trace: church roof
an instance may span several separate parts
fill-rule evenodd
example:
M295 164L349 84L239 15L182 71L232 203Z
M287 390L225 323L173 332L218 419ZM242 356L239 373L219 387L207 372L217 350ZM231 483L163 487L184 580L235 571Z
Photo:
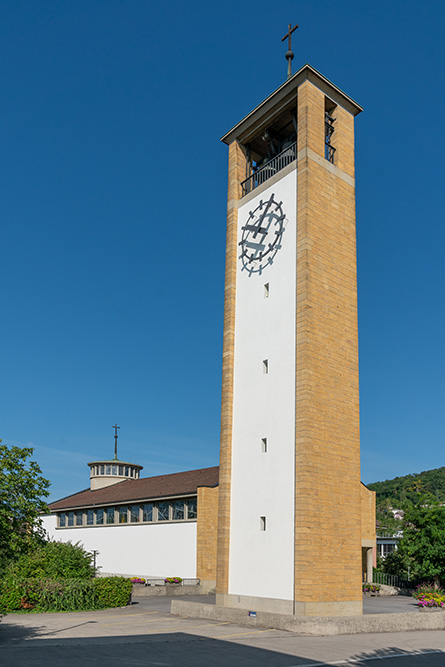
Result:
M49 504L51 512L62 510L73 509L147 500L169 497L192 495L197 493L197 488L203 486L216 487L219 481L219 466L146 478L126 480L100 489L92 490L84 490Z

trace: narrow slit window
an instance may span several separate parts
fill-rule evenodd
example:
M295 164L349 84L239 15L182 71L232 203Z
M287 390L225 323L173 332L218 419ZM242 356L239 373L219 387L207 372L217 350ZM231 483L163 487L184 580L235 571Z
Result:
M264 516L260 516L260 530L262 531L266 531L266 517Z
M336 119L334 116L336 105L326 98L325 101L325 158L334 165L335 161L335 152L336 150L332 143L332 138L335 131L335 125Z
M261 440L261 444L262 452L265 453L267 452L267 438L262 438Z
M268 359L264 359L266 360L263 360L263 373L268 375L269 367Z
M264 298L268 298L269 296L269 283L266 283L264 286Z

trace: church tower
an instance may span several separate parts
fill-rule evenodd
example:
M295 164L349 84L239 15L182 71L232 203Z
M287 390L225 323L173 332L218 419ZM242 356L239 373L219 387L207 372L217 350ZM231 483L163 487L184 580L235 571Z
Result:
M217 605L296 615L349 615L362 613L362 557L361 546L358 355L354 156L354 118L363 108L307 63L221 138L229 146L229 162L222 396L217 572Z

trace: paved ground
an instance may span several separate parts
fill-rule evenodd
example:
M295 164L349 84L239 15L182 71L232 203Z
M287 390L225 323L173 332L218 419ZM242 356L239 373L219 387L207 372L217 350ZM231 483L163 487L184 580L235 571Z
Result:
M315 667L323 665L370 665L377 659L379 667L445 667L445 632L420 632L329 637L308 637L282 631L246 627L224 622L175 617L169 614L170 598L138 598L135 604L126 608L101 611L53 614L8 615L0 624L0 667L53 667L57 666L70 667L81 665L133 666L140 665L170 667L263 667ZM410 599L398 598L371 598L366 600L367 610L380 608L383 612L409 610ZM188 599L202 600L197 597Z

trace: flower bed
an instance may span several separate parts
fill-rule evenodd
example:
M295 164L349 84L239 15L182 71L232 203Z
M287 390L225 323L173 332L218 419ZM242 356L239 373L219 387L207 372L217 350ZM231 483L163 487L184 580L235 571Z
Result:
M362 589L364 594L367 595L372 596L376 596L380 594L380 591L381 587L379 584L369 583L363 583Z
M433 608L436 609L445 608L445 595L431 593L427 593L418 597L417 602L420 609L429 609Z
M145 585L146 582L145 578L139 577L131 577L130 580L132 584L140 584Z
M434 583L430 582L423 582L422 584L418 585L412 594L417 601L420 610L435 609L440 609L445 608L445 590L440 587L435 587Z
M168 577L164 579L165 584L182 584L182 580L183 581L181 577Z

